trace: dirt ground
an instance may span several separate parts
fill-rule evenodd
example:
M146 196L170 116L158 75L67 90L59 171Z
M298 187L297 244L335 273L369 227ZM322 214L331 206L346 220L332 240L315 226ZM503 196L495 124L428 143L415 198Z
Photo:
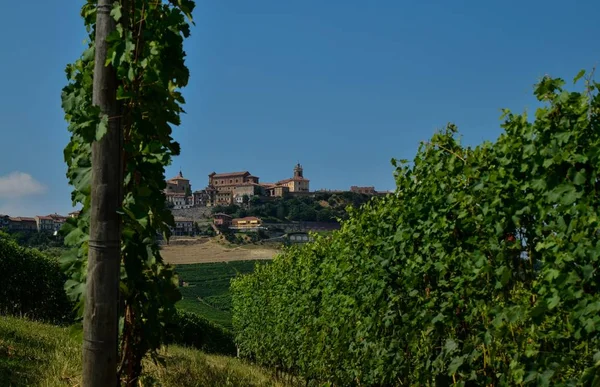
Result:
M166 263L177 264L207 263L214 262L223 262L247 260L251 260L272 259L278 252L276 249L258 245L253 245L229 247L223 244L202 236L201 238L177 239L171 240L169 245L162 245L161 253Z

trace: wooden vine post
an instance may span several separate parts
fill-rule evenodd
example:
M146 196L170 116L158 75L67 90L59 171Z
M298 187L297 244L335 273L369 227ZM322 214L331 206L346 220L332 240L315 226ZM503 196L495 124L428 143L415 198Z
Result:
M168 240L174 217L165 205L165 168L180 151L180 145L172 138L172 126L180 125L185 101L179 89L188 84L189 72L185 64L184 39L190 35L190 25L194 2L190 0L151 1L103 0L86 0L80 11L88 33L88 47L76 61L66 67L68 83L62 90L62 103L71 137L64 151L68 179L72 187L72 205L81 205L80 215L66 221L61 231L69 248L60 261L68 277L65 288L84 324L83 365L83 386L137 385L142 374L142 361L147 354L158 362L158 350L167 338L166 326L176 317L175 303L181 298L176 273L161 257L157 234Z
M99 107L104 120L108 118L108 126L105 134L92 143L92 168L89 247L86 292L86 305L83 322L83 386L118 386L117 371L118 349L118 300L120 265L120 217L117 211L121 205L121 194L122 180L121 171L122 127L118 118L117 87L116 73L112 65L106 63L108 45L106 38L115 28L115 20L110 14L114 0L99 0L97 6L93 87L92 104Z

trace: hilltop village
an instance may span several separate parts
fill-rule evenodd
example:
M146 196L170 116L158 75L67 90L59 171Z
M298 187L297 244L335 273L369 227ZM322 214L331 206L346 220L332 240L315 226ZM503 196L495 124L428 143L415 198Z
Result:
M185 178L181 172L174 178L167 180L167 186L165 190L166 199L172 208L177 209L196 207L203 207L226 206L234 204L241 205L248 202L251 197L274 198L288 196L307 196L321 192L343 192L345 191L326 190L310 191L310 180L304 177L303 167L298 163L293 169L293 176L274 183L260 182L258 177L247 171L219 173L213 172L208 175L208 185L203 189L192 192L190 180ZM365 187L351 186L349 192L370 195L387 194L387 192L377 192L374 187Z
M247 171L218 173L214 171L208 175L208 185L200 190L193 191L190 180L185 178L181 171L173 178L166 181L165 195L167 203L175 214L175 227L172 231L174 235L189 235L194 232L195 219L184 215L189 210L206 208L203 214L212 213L210 225L216 233L226 230L246 232L277 228L282 227L281 223L292 222L294 230L329 230L339 227L333 214L348 205L347 198L360 197L366 201L365 197L387 194L389 192L377 192L374 187L366 187L352 186L348 191L336 190L310 190L310 180L305 177L303 166L299 163L294 166L292 177L275 182L261 182L259 177ZM337 194L346 198L334 198L330 203L326 200ZM304 224L300 227L297 225L299 219ZM281 215L287 210L290 216ZM275 227L273 221L277 223Z

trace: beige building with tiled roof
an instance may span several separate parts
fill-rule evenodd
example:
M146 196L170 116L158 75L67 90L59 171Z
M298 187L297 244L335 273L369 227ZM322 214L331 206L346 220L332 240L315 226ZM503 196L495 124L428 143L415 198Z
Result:
M276 183L276 186L287 187L289 190L289 192L310 192L309 185L309 180L303 177L303 170L302 166L298 163L294 169L294 176L288 179L282 180Z

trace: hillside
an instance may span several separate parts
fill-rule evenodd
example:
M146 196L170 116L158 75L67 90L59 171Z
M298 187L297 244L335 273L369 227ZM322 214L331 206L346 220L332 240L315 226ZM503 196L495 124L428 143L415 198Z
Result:
M0 386L78 386L81 382L81 334L73 328L63 328L16 318L1 316L0 321ZM286 386L283 382L276 381L263 369L243 363L237 359L222 356L208 355L198 351L174 346L170 346L160 352L166 362L166 368L155 365L151 360L146 360L144 366L145 372L141 381L143 385L158 385L166 387L207 386Z
M335 222L339 219L347 219L346 207L351 206L357 208L374 197L364 194L349 192L319 192L306 196L287 196L279 198L268 198L256 196L250 199L248 205L244 208L234 205L213 207L212 212L216 213L220 212L228 214L234 217L256 216L271 222L299 221L312 222Z

